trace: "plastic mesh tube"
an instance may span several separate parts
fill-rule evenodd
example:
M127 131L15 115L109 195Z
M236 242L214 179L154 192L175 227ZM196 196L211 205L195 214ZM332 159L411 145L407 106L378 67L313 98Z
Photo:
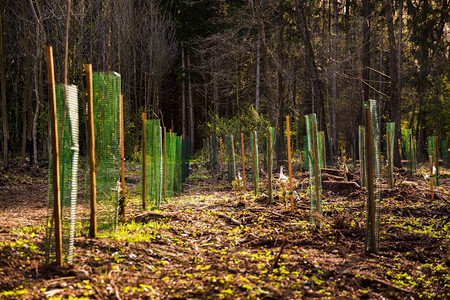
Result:
M310 178L309 192L310 200L310 222L313 223L318 224L319 220L316 218L316 214L322 214L322 185L320 169L319 164L319 140L317 130L317 123L315 114L310 114L305 116L306 129L307 135L307 151L305 159L307 162Z
M62 141L62 145L60 148L60 169L61 211L62 235L62 242L63 256L69 264L72 262L76 224L76 208L78 185L77 181L79 150L79 129L78 106L78 93L76 85L69 85L65 87L61 83L55 86L56 97L57 125ZM55 254L53 233L54 229L53 210L53 190L51 186L52 180L52 159L49 159L50 164L49 169L49 192L47 204L46 249L46 261L50 262L53 258ZM66 92L68 101L64 101Z

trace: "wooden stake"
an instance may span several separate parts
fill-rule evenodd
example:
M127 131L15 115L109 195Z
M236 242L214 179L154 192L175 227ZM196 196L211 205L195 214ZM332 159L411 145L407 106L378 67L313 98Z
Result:
M244 191L246 191L246 182L245 165L245 161L244 140L244 136L242 132L241 135L241 145L242 159L243 177L243 183Z
M430 170L430 184L431 196L431 200L434 201L434 183L433 164L433 158L430 154L429 158Z
M361 186L366 186L366 163L366 142L365 144L366 137L366 133L365 128L363 128L362 133L363 142L362 149L362 157L360 157L360 166L361 182Z
M409 159L411 160L409 162L410 166L410 175L414 174L413 173L413 156L412 147L413 149L412 140L413 140L412 135L412 131L409 136L410 138L409 144L410 148L409 151L410 155Z
M146 141L146 113L142 113L143 128L142 135L143 136L142 163L142 206L144 212L146 209L146 150L147 146Z
M257 175L259 171L257 168L256 153L256 131L253 131L253 137L252 135L253 143L253 150L252 148L253 154L253 170L254 174L253 178L254 184L254 188L255 196L258 196L258 186L259 182L257 182Z
M206 159L207 162L208 168L211 168L211 152L210 141L210 137L207 137L206 141L207 149L206 154L207 152Z
M90 176L90 230L89 234L91 238L95 238L97 234L97 214L96 191L96 172L95 149L94 115L93 96L93 89L92 68L92 64L87 64L86 67L87 93L88 115L88 130L89 154Z
M204 138L203 141L203 151L202 149L203 153L203 161L206 162L206 138Z
M63 261L62 258L62 236L61 213L61 201L60 178L60 157L58 140L57 117L56 104L55 81L54 72L53 55L52 46L46 46L46 55L48 79L49 100L51 131L52 162L52 177L53 199L53 216L55 223L55 248L56 262L58 266L62 266Z
M123 223L125 222L126 211L125 202L126 187L125 184L125 162L124 141L124 126L123 95L120 95L120 136L121 158L121 191L120 210L121 214L120 218Z
M222 170L224 165L224 158L223 143L222 139L219 139L218 141L219 145L218 148L219 146L220 161L219 170Z
M233 180L237 179L236 178L236 168L235 153L234 142L234 138L232 134L231 136L231 141L232 153L233 169Z
M293 191L293 177L292 173L291 154L291 140L290 127L290 123L289 116L286 116L287 134L288 162L289 177L290 191L290 203L292 212L294 210Z
M366 124L366 153L367 175L367 191L369 199L368 208L368 218L370 221L370 236L371 242L370 249L367 250L370 252L375 253L379 252L376 246L376 239L375 200L374 172L374 168L373 167L374 163L373 158L373 146L372 142L373 138L372 133L370 108L365 108Z
M269 203L271 204L273 200L272 189L272 158L271 151L272 153L271 144L271 139L270 128L268 128L268 171L268 187L269 199Z
M323 167L326 168L326 147L324 131L321 132L321 137L323 142L322 143L323 147L322 148L322 154L321 152L323 161Z
M434 173L436 180L435 185L438 186L439 186L439 176L438 178L439 170L439 166L438 149L438 138L436 135L435 139L435 143L434 154L435 159L434 163L435 167L435 175Z
M166 199L167 183L167 147L166 132L166 128L165 126L163 130L164 134L164 140L163 149L164 153L163 162L163 192L164 200Z
M347 181L347 177L346 162L346 157L344 156L342 156L343 165L344 175L345 180Z
M319 184L320 186L319 179L319 171L320 173L319 166L318 156L317 145L317 133L316 122L312 123L313 142L314 168L315 183L316 205L316 213L320 215L320 207L321 209L320 202L320 195ZM316 225L320 226L320 222L316 217Z
M387 145L388 149L387 153L389 153L388 158L388 184L391 189L394 187L393 174L392 156L393 154L391 150L392 145L391 138L391 133L388 129L387 134Z

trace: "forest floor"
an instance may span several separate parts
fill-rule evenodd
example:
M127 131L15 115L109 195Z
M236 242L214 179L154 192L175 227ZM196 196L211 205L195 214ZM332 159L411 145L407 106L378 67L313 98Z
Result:
M47 189L47 169L18 168L0 174L0 298L51 299L190 299L381 299L450 298L450 171L445 169L433 202L428 184L422 175L410 176L396 174L396 188L388 189L385 182L382 192L380 232L380 249L378 254L365 253L366 198L364 189L330 190L324 185L323 217L319 217L321 227L309 224L309 202L307 194L307 173L296 173L295 211L289 211L289 203L276 191L274 204L268 204L265 189L259 197L254 197L249 185L247 193L226 183L224 173L212 174L197 166L185 186L183 195L163 203L158 211L140 212L140 198L138 193L139 171L138 166L128 166L127 178L128 192L127 222L119 227L115 234L95 239L76 236L73 265L60 267L45 264L45 233ZM359 181L357 172L349 174L355 182ZM426 172L424 166L417 174Z

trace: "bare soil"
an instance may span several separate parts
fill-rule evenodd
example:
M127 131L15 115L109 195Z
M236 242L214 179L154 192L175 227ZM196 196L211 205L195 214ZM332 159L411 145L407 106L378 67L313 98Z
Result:
M355 182L347 191L324 189L323 218L319 216L321 227L310 224L306 173L295 174L296 181L295 210L291 211L289 200L284 198L280 186L275 193L275 203L268 205L266 191L254 198L250 182L247 191L229 186L223 173L212 174L196 169L184 188L183 195L164 202L159 211L141 212L138 193L139 171L135 166L127 172L128 192L127 222L112 236L93 239L81 235L76 238L73 265L60 267L45 263L45 231L47 188L47 169L18 168L0 174L0 298L53 299L91 298L96 299L375 299L450 298L450 178L448 169L444 171L433 201L428 184L422 175L412 176L396 174L396 187L389 190L384 182L381 205L380 250L377 254L365 253L366 194L363 188L355 188L355 184L360 186L358 172L351 172L349 177ZM327 181L340 181L336 174L329 174ZM80 202L84 198L80 190ZM342 184L328 184L333 187Z

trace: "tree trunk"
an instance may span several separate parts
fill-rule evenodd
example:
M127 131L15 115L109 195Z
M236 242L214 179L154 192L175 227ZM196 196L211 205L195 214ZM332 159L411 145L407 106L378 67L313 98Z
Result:
M29 43L29 39L25 39L25 74L24 78L25 86L23 92L22 122L22 144L21 159L19 164L22 166L25 162L27 152L28 124L28 115L32 101L32 90L33 82L32 77L33 71L31 67L31 57ZM29 28L26 25L26 31L28 32Z
M319 130L323 130L325 127L325 123L324 102L322 92L321 83L318 74L319 72L316 65L315 60L315 55L312 47L310 33L306 21L303 4L303 0L296 0L296 6L298 25L300 29L301 35L302 40L305 48L305 61L307 69L306 76L307 74L307 80L311 82L312 96L314 104L314 109L317 113L318 118Z
M186 124L186 104L185 83L185 51L183 43L181 46L181 59L182 67L181 84L181 88L182 108L182 133L183 137L187 137Z
M218 82L217 75L218 69L217 64L214 65L213 74L213 84L214 92L213 90L214 102L214 111L217 118L219 115L219 99ZM214 130L215 132L215 129Z
M261 57L261 34L259 26L258 27L257 47L256 50L256 80L255 101L255 109L258 113L259 111L260 97L260 86L261 76L260 71Z
M386 0L386 19L388 30L388 36L390 51L389 56L390 54L390 74L391 80L390 84L391 110L391 120L396 123L395 137L394 142L394 166L401 168L401 162L399 150L399 145L398 141L400 138L400 115L401 99L399 81L398 83L397 48L395 38L394 29L392 8L392 4L391 0Z
M332 143L331 147L332 149L332 153L335 153L337 146L337 136L336 115L337 93L337 8L338 10L337 4L337 0L333 0L333 11L334 16L333 29L333 36L332 40L333 46L333 79L332 86L333 90L332 91L333 95L332 114L332 122L331 127Z
M382 83L383 79L383 62L384 42L384 36L383 32L384 26L384 21L382 18L380 21L380 33L381 31L380 38L380 44L379 63L379 74L378 78L379 80L378 89L379 93L377 93L378 98L377 96L379 102L381 102Z
M33 161L34 165L38 166L38 161L37 140L37 122L39 114L40 108L39 82L40 74L39 62L37 62L36 67L37 70L34 82L36 101L36 108L34 114L32 126L32 130L33 150ZM37 55L38 61L40 61L41 55L41 47L38 46ZM32 109L31 106L30 109Z
M398 78L399 90L401 96L402 83L401 81L402 65L401 61L402 49L402 37L403 9L403 0L399 0L399 8L398 27L398 57L397 55L398 62L398 66L397 64L398 70Z
M188 102L189 108L189 124L190 144L191 153L193 153L194 149L195 142L194 137L195 137L194 126L195 119L194 118L194 112L192 92L192 86L190 73L189 72L188 79L188 98L189 104ZM187 57L188 67L190 67L190 61L189 56Z
M370 16L370 0L362 0L363 19L363 36L362 59L362 82L363 80L362 89L362 99L363 103L369 100L369 79L370 57L370 24L371 20ZM362 115L362 105L360 111ZM360 118L361 121L364 118Z
M284 119L282 116L284 113L284 81L283 72L285 68L284 41L284 23L283 16L284 12L283 10L282 1L280 0L279 3L279 17L278 44L277 48L279 63L277 70L278 88L276 116L275 125L277 128L277 140L279 144L277 148L277 162L278 166L282 165L286 159L285 150L286 152L286 146L284 140Z
M0 15L0 77L1 99L2 122L3 136L3 168L6 170L9 166L8 154L9 150L8 144L9 140L8 115L7 103L6 92L6 84L5 61L5 57L3 39L3 6Z
M264 80L263 99L268 108L269 115L269 119L271 123L271 126L276 127L276 118L277 114L276 103L276 97L274 92L274 88L272 84L272 74L270 66L268 49L266 39L264 17L262 13L263 9L262 10L263 1L258 1L257 10L257 14L259 30L261 37L261 60L263 68L264 76Z

